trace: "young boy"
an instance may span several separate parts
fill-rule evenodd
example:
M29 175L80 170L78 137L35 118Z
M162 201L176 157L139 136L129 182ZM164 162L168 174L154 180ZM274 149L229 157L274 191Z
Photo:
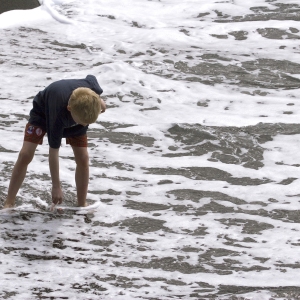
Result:
M32 160L38 144L42 144L44 135L47 133L49 148L49 165L52 182L52 200L54 204L61 204L63 199L63 194L60 183L59 172L59 150L62 138L66 137L66 143L71 145L74 153L76 165L75 178L77 193L78 206L86 206L86 199L88 187L89 175L89 158L87 148L87 137L86 132L89 124L96 122L98 115L106 110L106 106L103 100L99 96L103 91L94 76L89 75L84 79L74 79L57 81L51 84L36 95L33 101L33 107L30 113L30 117L25 129L24 141L16 163L13 169L6 200L4 204L4 208L14 207L17 193L25 177L28 165Z

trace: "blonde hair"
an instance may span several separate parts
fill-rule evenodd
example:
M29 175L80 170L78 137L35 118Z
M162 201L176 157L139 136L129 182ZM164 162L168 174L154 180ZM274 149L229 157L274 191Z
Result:
M96 122L98 116L101 112L101 107L100 96L90 89L81 87L74 90L71 95L69 101L69 105L72 111L83 123L90 124Z

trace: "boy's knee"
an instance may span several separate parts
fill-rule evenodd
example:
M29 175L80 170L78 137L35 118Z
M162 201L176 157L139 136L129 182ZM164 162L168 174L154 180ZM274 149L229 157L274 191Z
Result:
M85 154L78 155L75 159L77 165L86 166L90 165L89 164L89 156L86 152Z
M29 152L22 150L19 153L18 160L23 164L27 164L27 165L31 162L33 158L33 154L32 154Z

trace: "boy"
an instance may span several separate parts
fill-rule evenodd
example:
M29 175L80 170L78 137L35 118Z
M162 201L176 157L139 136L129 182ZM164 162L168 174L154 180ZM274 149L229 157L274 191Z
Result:
M36 95L33 101L33 107L30 113L30 117L25 129L24 142L16 163L13 169L6 200L4 204L4 208L14 207L17 193L25 177L28 165L31 161L33 157L38 144L42 144L45 133L47 133L49 146L49 165L52 182L52 200L54 204L62 204L63 194L60 183L59 172L59 150L61 143L61 139L65 136L67 144L71 145L74 153L76 165L75 178L77 193L78 206L86 206L86 199L88 187L89 175L89 158L87 148L87 137L86 132L89 124L96 122L98 115L106 110L106 105L99 95L103 92L96 79L93 75L89 75L84 79L74 79L57 81L51 84Z

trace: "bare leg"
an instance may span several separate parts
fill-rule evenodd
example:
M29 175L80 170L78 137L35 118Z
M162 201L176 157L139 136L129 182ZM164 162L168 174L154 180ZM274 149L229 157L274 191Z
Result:
M87 147L76 147L72 146L75 158L76 165L75 178L77 193L78 206L82 207L87 206L86 200L88 188L89 178L89 157L87 149Z
M18 192L24 180L26 173L28 165L31 161L34 155L35 151L37 147L37 144L32 143L24 141L22 148L20 152L16 163L13 169L12 174L10 181L8 192L6 200L4 204L4 208L14 207L15 203L15 199Z

